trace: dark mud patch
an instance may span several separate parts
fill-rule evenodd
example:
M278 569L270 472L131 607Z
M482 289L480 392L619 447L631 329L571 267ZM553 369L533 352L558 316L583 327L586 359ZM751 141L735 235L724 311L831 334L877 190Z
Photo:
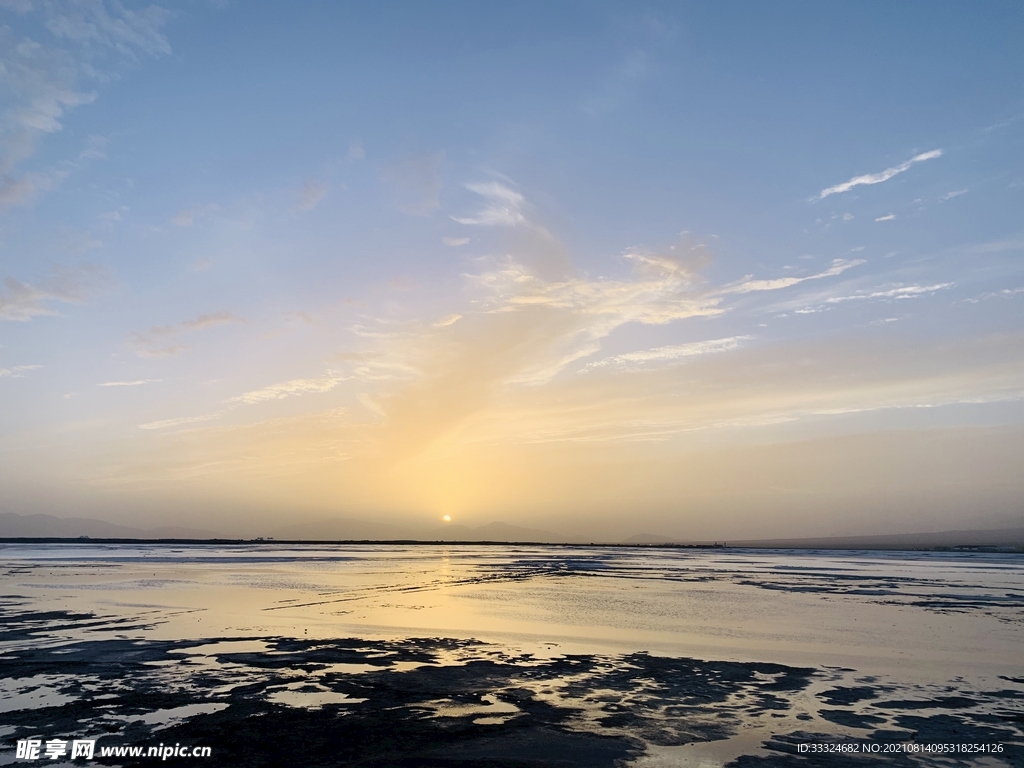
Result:
M174 641L107 640L70 643L55 647L20 647L3 653L3 674L12 689L24 694L43 685L74 700L6 712L4 722L14 730L7 739L96 737L98 750L107 745L177 743L212 747L219 765L280 766L298 760L305 766L612 766L642 754L646 744L673 745L731 737L737 725L768 711L786 711L791 706L787 696L805 689L815 670L762 663L710 662L637 653L618 656L574 655L541 658L471 641L431 638L387 642L346 639L328 641L254 637ZM197 704L220 704L218 712L190 712ZM110 761L133 766L131 758Z
M988 590L945 581L909 578L878 577L867 575L795 573L786 572L783 578L737 578L736 583L766 590L859 598L866 598L879 603L911 606L938 613L967 613L975 611L987 614L1008 622L1019 622L1024 608L1024 596L1011 593L998 594Z
M886 722L885 717L853 711L846 709L821 709L818 714L821 718L833 723L850 728L865 729L872 729Z
M58 641L67 627L120 629L102 616L58 612L34 613L9 605L0 620L0 730L9 756L17 739L96 739L97 764L153 766L153 758L101 757L103 747L173 745L210 746L213 766L324 766L492 768L624 766L653 749L728 739L754 727L765 733L764 747L729 764L741 768L879 763L896 766L929 764L912 755L806 755L796 747L815 728L815 739L845 738L842 729L853 729L859 739L912 740L921 743L980 741L1005 744L1001 762L1019 766L1024 738L1020 702L1024 689L1008 686L997 691L928 691L861 678L858 685L844 685L854 670L816 669L775 664L664 657L645 653L536 655L478 641L443 638L317 640L260 636L182 640L100 639ZM824 678L834 687L816 695L828 708L807 707L807 686ZM170 759L166 765L196 765L196 759ZM968 764L954 755L944 765Z
M873 686L867 686L847 687L839 686L816 695L829 705L847 705L876 698L878 689Z

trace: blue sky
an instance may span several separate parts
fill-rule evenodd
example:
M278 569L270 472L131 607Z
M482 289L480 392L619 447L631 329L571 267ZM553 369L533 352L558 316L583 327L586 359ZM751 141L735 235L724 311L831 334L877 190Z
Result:
M638 527L671 535L726 536L982 527L1020 522L1024 279L1024 11L1019 4L461 3L367 5L192 2L163 6L4 0L0 53L0 434L7 511L89 515L144 524L173 520L242 533L271 531L282 516L345 516L424 524L445 514L471 524L504 521L614 537Z

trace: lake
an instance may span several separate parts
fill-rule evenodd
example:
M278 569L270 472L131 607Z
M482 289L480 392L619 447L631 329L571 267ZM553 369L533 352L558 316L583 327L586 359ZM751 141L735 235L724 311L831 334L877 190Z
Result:
M609 766L956 765L1023 765L1024 749L1024 557L1010 553L860 552L501 545L215 545L103 544L0 544L3 614L0 641L0 764L21 764L15 745L33 740L94 740L97 764L152 765L152 757L99 753L105 747L169 745L208 746L215 765L506 766ZM196 764L197 758L171 755L167 764Z

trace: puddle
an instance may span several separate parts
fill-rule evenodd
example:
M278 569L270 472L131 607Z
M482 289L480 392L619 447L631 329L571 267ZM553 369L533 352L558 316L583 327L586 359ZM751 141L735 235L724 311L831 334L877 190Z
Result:
M749 729L731 738L716 741L696 742L680 746L662 747L648 744L646 754L628 764L634 768L719 768L744 755L764 755L769 754L760 747L770 737L770 733L762 729Z
M197 715L210 714L226 709L229 704L213 702L187 705L173 708L153 711L137 717L133 717L132 721L141 721L148 725L156 726L153 730L159 730L170 727Z
M267 641L261 640L224 640L218 642L206 644L171 652L199 656L209 656L240 653L255 653L266 654L273 653Z
M75 697L61 693L58 687L67 684L68 678L48 676L37 676L18 680L6 679L0 680L0 713L60 706L75 701Z
M473 723L483 725L503 723L522 712L519 708L512 704L499 700L494 694L486 694L481 697L482 704L469 704L457 703L450 700L440 700L429 702L424 702L421 706L433 708L437 717L463 717L480 715L473 719Z
M330 690L321 686L304 682L287 685L281 688L269 689L270 693L265 699L270 702L303 709L318 709L329 704L357 704L367 700L363 698L353 698L341 693Z

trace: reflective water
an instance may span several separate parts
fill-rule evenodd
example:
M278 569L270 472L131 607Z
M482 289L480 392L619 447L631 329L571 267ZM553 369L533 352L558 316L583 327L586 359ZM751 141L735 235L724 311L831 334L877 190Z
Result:
M722 765L743 755L770 764L789 758L786 739L800 733L863 738L940 738L943 728L978 737L1020 742L1024 683L1024 557L975 553L876 553L514 546L273 546L61 545L0 545L4 623L0 631L0 717L16 722L12 737L40 728L48 715L71 717L76 696L106 706L107 732L127 736L133 727L192 733L259 701L265 712L316 718L373 718L379 703L394 697L411 724L459 723L463 765L494 759L501 738L536 739L541 754L577 755L585 764ZM135 653L136 674L186 696L128 706L132 682L107 682L101 670ZM415 731L416 759L430 765L430 732ZM1010 761L1004 756L952 758L954 762Z

